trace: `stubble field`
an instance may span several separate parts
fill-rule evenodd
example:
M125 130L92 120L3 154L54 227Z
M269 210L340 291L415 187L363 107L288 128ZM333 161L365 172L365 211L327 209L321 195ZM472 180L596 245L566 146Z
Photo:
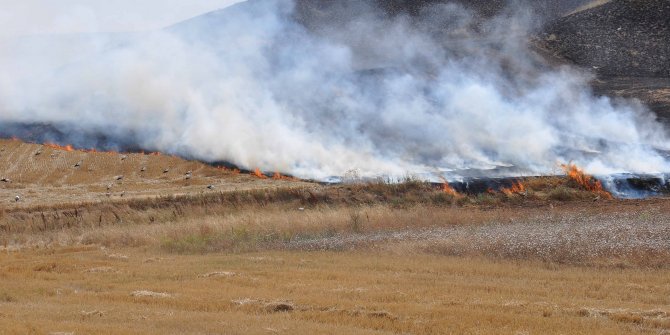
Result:
M227 171L173 157L131 154L71 152L13 141L2 141L1 177L12 181L0 184L2 207L0 222L0 333L15 334L398 334L567 334L667 334L670 330L670 201L662 198L643 200L605 200L561 177L526 179L524 192L461 196L448 195L441 187L411 180L398 184L377 183L327 186L292 180L280 180Z

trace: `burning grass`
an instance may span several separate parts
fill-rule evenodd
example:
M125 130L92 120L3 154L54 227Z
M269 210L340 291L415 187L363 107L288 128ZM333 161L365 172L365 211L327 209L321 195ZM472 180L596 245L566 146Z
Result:
M530 179L515 182L508 188L504 188L499 192L470 195L457 193L448 183L434 184L409 179L401 183L388 184L382 181L370 183L333 186L321 186L313 184L309 186L218 192L185 195L144 198L133 198L97 203L80 203L34 206L24 209L20 207L6 210L0 216L0 231L7 233L21 233L51 231L76 227L97 227L129 222L140 224L204 214L216 215L234 209L275 207L280 208L304 208L313 209L322 207L341 208L364 206L386 206L400 209L418 206L475 208L504 206L532 206L545 205L551 201L564 201L592 199L592 192L570 187L567 179L545 177L540 180ZM517 193L525 197L511 197Z
M256 169L251 175L237 176L230 171L183 161L170 156L152 157L136 154L124 156L92 155L84 157L85 153L74 151L53 158L48 151L32 156L36 146L12 143L23 158L34 164L62 160L67 180L101 178L95 171L97 166L113 164L119 167L119 171L108 171L104 185L89 184L83 193L102 192L127 194L63 204L48 202L34 204L20 203L0 210L0 244L8 249L51 246L91 244L127 247L145 246L171 253L241 252L290 248L300 245L299 241L317 241L309 245L327 248L358 248L370 241L386 242L389 235L413 236L436 227L447 229L452 226L486 226L518 219L514 212L525 212L524 221L538 214L529 209L544 208L540 213L566 202L575 202L569 206L591 206L593 200L599 200L607 206L612 201L602 189L602 185L573 165L569 166L567 177L539 177L491 181L488 192L476 193L457 184L424 182L410 178L398 183L391 183L381 180L367 183L327 186L296 181L277 172L271 177ZM133 184L137 180L156 178L160 183L174 185L174 194L158 196L156 190L138 196L132 192L132 187L142 188L156 183ZM237 181L226 188L222 185L211 185L208 178L219 178L224 173ZM4 191L23 185L19 182L6 184ZM73 168L70 162L80 162L83 156L85 161L80 168ZM253 189L235 189L240 186L252 185ZM67 193L62 186L52 192ZM37 193L27 193L25 199L31 199ZM563 259L552 255L548 260ZM73 194L64 194L69 200ZM549 255L561 254L553 251Z
M612 195L604 189L601 182L593 177L583 172L580 168L573 164L569 163L570 164L562 165L562 166L567 176L580 187L601 197L605 199L613 199Z
M257 178L262 179L267 179L268 177L262 173L260 169L256 168L251 174Z
M51 143L45 143L44 146L47 147L51 148L55 150L58 150L70 152L74 151L74 149L72 145L70 145L62 146L57 144Z
M150 247L164 252L181 254L295 249L302 250L333 250L364 249L389 243L408 243L415 252L432 252L465 255L538 260L576 264L592 264L607 260L634 266L668 266L670 250L656 244L649 234L662 234L670 217L665 210L638 217L636 213L647 208L628 202L604 202L595 207L591 201L562 203L551 199L563 199L552 192L545 196L527 186L527 197L511 197L503 193L455 197L444 193L441 186L412 181L401 184L373 184L318 188L263 190L126 201L95 206L85 205L75 208L40 208L30 212L5 212L0 227L4 232L0 245L10 249L19 248L88 245L102 245L106 247ZM577 194L592 197L590 192L564 188L571 193L565 198L572 199ZM573 245L565 244L568 236L583 237ZM491 240L492 232L499 232L501 237ZM580 233L573 232L579 227L591 229ZM427 241L432 247L415 243L421 240ZM622 235L633 240L623 239L613 244ZM600 214L600 210L609 211L605 217ZM632 210L631 214L622 215L627 210ZM460 245L457 241L470 241Z
M524 185L519 181L515 181L512 185L511 187L506 188L502 188L501 191L504 195L511 196L515 194L522 195L527 195L527 191Z
M459 195L459 194L456 190L452 188L446 180L443 180L442 187L442 191L446 194L453 197L458 197Z

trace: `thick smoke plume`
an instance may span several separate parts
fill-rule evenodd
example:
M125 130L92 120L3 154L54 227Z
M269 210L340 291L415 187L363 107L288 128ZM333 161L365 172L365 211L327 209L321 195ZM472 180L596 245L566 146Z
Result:
M529 16L510 10L484 21L457 4L434 5L413 16L382 14L378 9L359 0L338 23L300 22L295 3L290 1L254 0L155 32L132 34L35 37L3 42L0 51L0 126L5 132L23 125L46 124L62 136L58 139L83 147L101 145L157 150L209 161L227 161L245 168L287 172L297 176L321 179L354 171L363 176L416 174L427 176L438 173L454 179L473 169L502 171L508 174L549 174L559 171L558 164L573 161L595 175L619 172L658 173L670 171L670 165L660 152L670 148L665 131L650 112L633 102L615 102L603 97L594 97L586 84L588 78L570 67L548 68L528 47L527 39L534 25ZM95 140L100 137L107 139L102 145Z

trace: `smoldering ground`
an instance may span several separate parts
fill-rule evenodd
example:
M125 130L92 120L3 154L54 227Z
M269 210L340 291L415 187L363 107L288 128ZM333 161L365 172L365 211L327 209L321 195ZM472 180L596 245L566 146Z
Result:
M304 1L252 0L157 31L141 33L27 37L4 42L0 54L0 128L42 123L60 131L57 140L84 147L102 145L92 139L104 137L106 146L121 145L166 152L208 161L228 161L244 168L286 172L301 177L321 179L354 171L363 176L443 173L449 178L458 178L461 169L492 169L513 166L512 174L552 174L560 163L572 161L594 174L623 173L660 173L670 171L669 164L660 152L670 148L666 130L645 107L632 101L615 101L593 95L587 84L588 76L572 67L550 67L528 47L528 39L541 25L529 10L513 5L495 16L483 18L457 3L427 5L412 15L388 15L369 1L344 1L321 20L317 14L310 21L302 17Z

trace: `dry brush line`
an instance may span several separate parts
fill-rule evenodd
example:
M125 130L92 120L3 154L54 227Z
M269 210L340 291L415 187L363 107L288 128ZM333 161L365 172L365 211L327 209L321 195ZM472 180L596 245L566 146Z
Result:
M260 211L253 207L229 210L222 213L205 215L190 215L167 221L157 221L152 224L132 224L85 227L46 232L17 234L2 238L11 239L9 244L18 248L31 246L98 245L109 247L123 247L154 246L170 252L183 253L199 253L221 251L243 251L284 248L285 243L311 238L333 236L339 234L355 234L378 231L391 231L400 229L450 225L479 224L505 219L515 215L509 210L489 211L474 209L426 206L417 206L405 209L393 208L385 205L359 207L354 209L346 207L324 207L312 209L300 210L294 207L270 206Z
M279 188L193 195L159 197L152 199L131 199L115 202L50 206L38 206L31 209L6 210L0 217L0 247L9 248L32 246L99 244L107 246L127 246L158 245L171 252L205 252L227 250L251 250L277 247L296 240L327 237L343 233L357 233L454 224L481 224L491 222L504 222L518 216L516 208L521 205L528 213L529 207L548 203L551 196L546 190L567 183L556 177L525 181L528 191L524 196L503 194L454 197L444 193L440 186L411 180L399 184L377 183L321 187Z
M38 206L27 209L18 209L4 210L0 218L0 231L11 234L22 233L35 233L73 228L86 228L125 224L150 224L156 222L174 221L182 217L222 213L232 209L266 205L273 202L280 203L294 201L299 201L306 198L299 190L286 190L258 191L246 191L188 196L175 196L159 197L151 199L136 199L125 201L94 203L79 203L50 206Z
M311 188L284 188L216 193L193 195L157 197L150 199L132 199L124 201L113 201L98 203L78 203L49 206L37 206L27 209L16 209L6 210L0 218L0 231L7 233L33 233L73 228L96 227L129 223L140 224L169 221L190 215L197 216L204 214L218 214L242 208L283 205L308 206L332 205L367 204L384 202L392 194L396 193L398 187L389 185L383 192L373 189L368 192L357 187L353 189L346 190L343 196L338 188L328 189L316 186ZM417 188L414 192L427 199L427 195L421 195L426 190ZM404 202L418 202L414 197L407 197ZM404 197L408 192L402 192L394 196Z

